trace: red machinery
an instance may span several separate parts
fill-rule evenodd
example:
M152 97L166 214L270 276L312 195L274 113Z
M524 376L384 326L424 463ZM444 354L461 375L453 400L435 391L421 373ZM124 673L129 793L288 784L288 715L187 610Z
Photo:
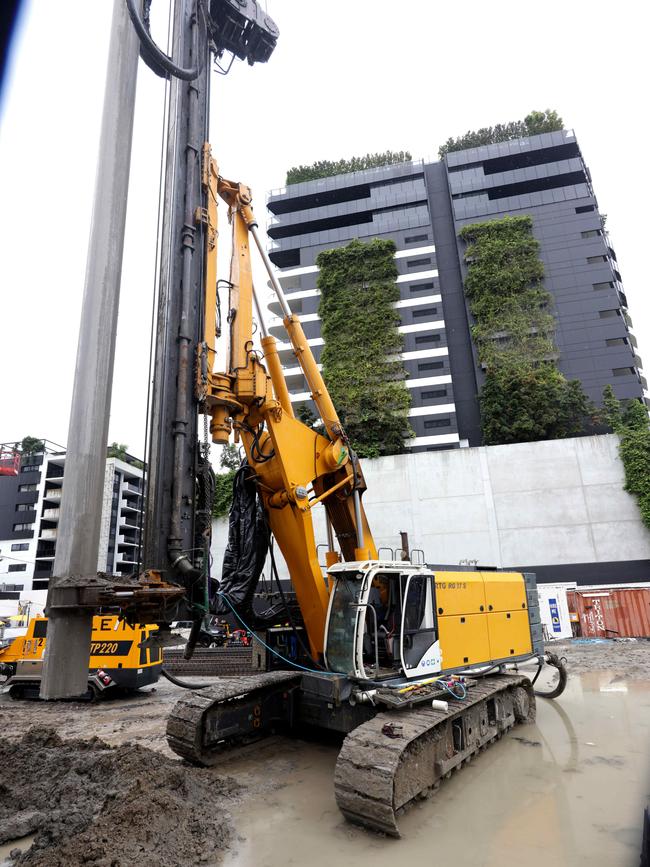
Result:
M18 476L20 469L21 456L20 452L13 447L9 447L5 445L0 445L0 476Z

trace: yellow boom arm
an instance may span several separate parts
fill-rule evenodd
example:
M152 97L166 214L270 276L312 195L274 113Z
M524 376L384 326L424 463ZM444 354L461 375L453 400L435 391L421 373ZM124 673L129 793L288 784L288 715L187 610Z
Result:
M249 187L222 179L206 145L204 149L203 182L208 194L209 210L198 217L208 223L208 237L215 241L206 245L205 329L203 344L199 349L197 388L202 411L211 416L211 432L214 443L226 444L233 429L236 440L242 442L256 480L270 526L286 562L299 603L314 658L322 656L328 600L328 590L318 560L311 510L318 503L323 503L345 560L377 559L377 553L360 498L366 486L357 460L351 456L348 441L299 321L289 308L258 238ZM274 338L263 331L262 344L264 362L253 348L253 304L255 300L250 255L251 236L259 248L285 314L284 323L290 341L324 425L324 436L295 419ZM217 195L227 201L232 229L232 248L229 307L230 341L226 371L213 372L216 320ZM326 557L329 566L339 558L332 550Z

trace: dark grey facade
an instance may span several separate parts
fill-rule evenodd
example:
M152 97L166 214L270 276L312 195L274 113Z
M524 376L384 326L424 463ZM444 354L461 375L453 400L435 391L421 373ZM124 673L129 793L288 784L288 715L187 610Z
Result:
M463 289L465 268L459 231L465 224L513 215L530 215L545 267L545 287L554 295L559 369L569 378L579 379L589 397L599 403L603 387L611 382L619 399L644 398L645 387L616 256L604 228L588 172L573 132L563 131L452 153L440 162L415 161L293 185L268 196L270 257L281 271L280 278L293 311L300 315L309 341L318 361L321 347L316 258L321 250L345 245L352 239L390 238L396 243L403 354L412 406L409 421L417 436L407 443L414 450L481 445L481 431L477 396L483 377L470 336L471 319ZM288 344L279 347L294 402L309 401L309 396ZM284 334L280 319L271 322L271 331L281 340ZM279 314L278 304L271 303L272 313Z

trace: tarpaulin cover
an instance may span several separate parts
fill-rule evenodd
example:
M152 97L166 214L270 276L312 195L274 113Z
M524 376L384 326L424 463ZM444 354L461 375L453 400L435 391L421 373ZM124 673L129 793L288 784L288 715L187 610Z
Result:
M269 540L269 533L262 506L257 494L256 485L248 464L244 464L236 473L233 485L233 498L229 516L229 526L228 541L224 556L220 589L240 616L245 620L252 612L252 601L256 586L263 569L268 550ZM231 610L223 599L218 595L215 610L217 614L230 614Z

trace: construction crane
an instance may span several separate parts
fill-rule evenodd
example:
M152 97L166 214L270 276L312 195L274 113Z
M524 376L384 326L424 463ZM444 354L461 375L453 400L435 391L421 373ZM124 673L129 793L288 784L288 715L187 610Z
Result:
M287 564L296 605L285 599L264 621L281 627L258 636L268 670L220 680L216 686L189 692L173 709L166 728L169 745L179 755L197 764L214 765L225 749L283 725L290 731L303 724L346 733L335 771L336 800L345 817L376 830L399 836L398 813L514 725L535 719L535 692L529 677L505 667L531 660L558 668L560 680L550 695L560 695L567 677L561 662L544 651L534 575L467 568L441 569L380 559L363 506L364 476L298 319L289 306L260 238L249 187L222 177L207 139L209 69L213 56L224 67L227 53L252 63L268 60L278 37L277 27L253 0L177 0L176 62L158 50L135 0L126 0L144 59L156 73L175 80L165 198L163 250L151 417L144 569L129 581L77 584L76 604L119 614L129 622L159 623L158 642L174 620L193 620L188 655L208 612L229 613L243 629L257 629L252 597L272 535ZM209 442L226 445L233 436L246 455L234 485L239 545L231 544L220 584L211 576L209 562L212 480L208 459ZM268 334L252 278L251 247L257 248L279 302L287 335L323 424L311 430L294 416L274 337ZM224 201L232 229L232 248L225 324L221 321L217 278L218 200ZM325 509L329 537L325 575L319 563L312 517L314 508ZM282 649L289 634L303 650L291 659ZM254 314L261 331L261 352L254 347ZM199 416L208 435L199 443Z

